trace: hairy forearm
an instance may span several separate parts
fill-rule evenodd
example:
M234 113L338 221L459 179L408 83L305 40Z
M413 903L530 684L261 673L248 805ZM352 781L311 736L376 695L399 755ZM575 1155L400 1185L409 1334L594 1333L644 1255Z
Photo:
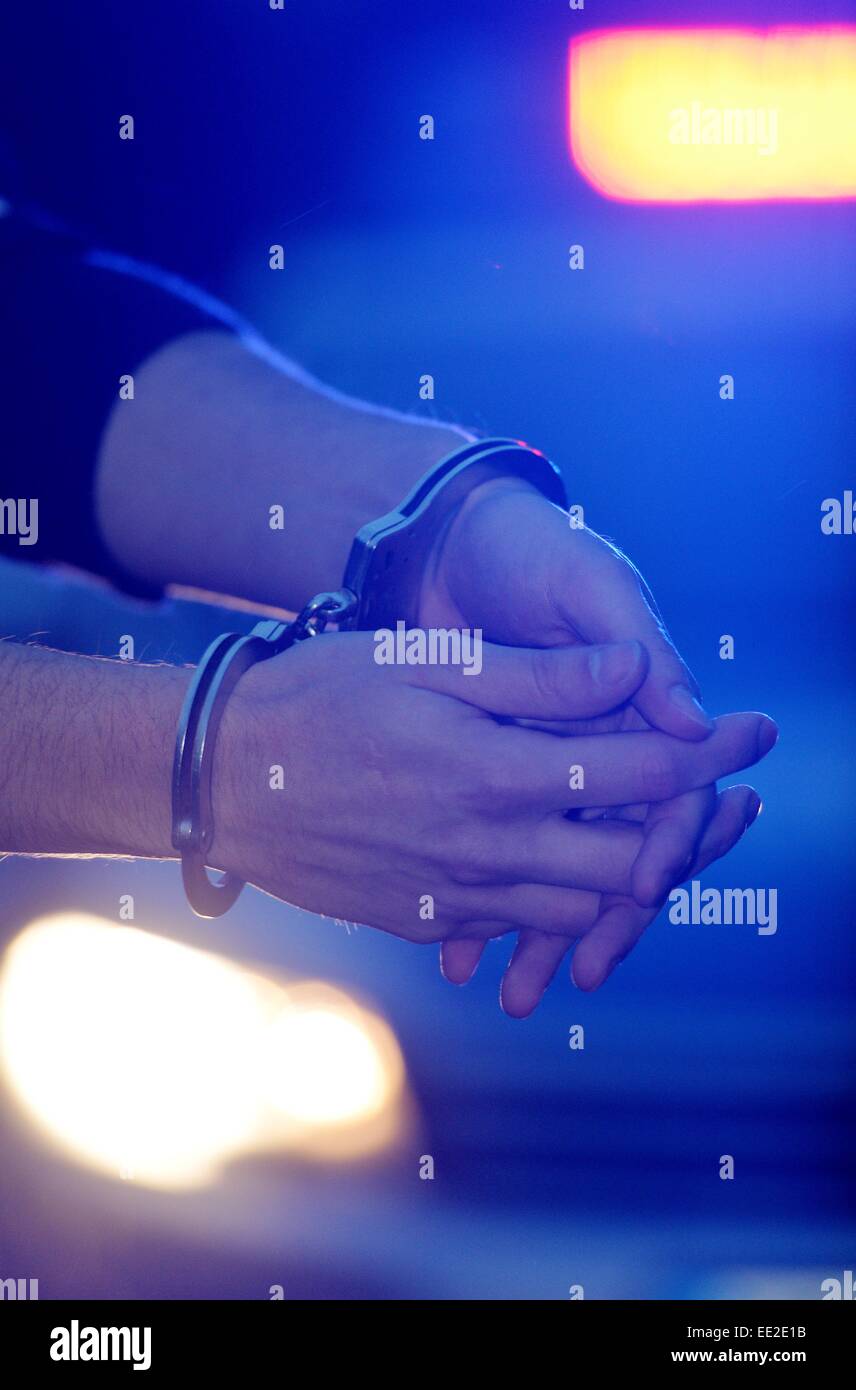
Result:
M121 855L175 857L170 842L170 781L176 725L190 673L176 668L138 665L72 655L0 641L0 852L65 855Z
M362 524L391 509L425 470L467 438L460 430L378 410L328 390L273 353L257 350L240 338L213 330L184 335L153 355L136 375L134 400L116 402L103 438L99 462L97 497L101 533L121 564L147 581L188 584L294 609L318 590L339 586L352 537Z

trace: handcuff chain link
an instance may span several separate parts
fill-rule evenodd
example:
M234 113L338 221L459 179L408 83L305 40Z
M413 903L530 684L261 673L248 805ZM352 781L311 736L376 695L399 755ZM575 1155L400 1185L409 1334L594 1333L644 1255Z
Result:
M357 595L349 589L341 589L337 591L324 591L314 596L303 608L289 628L292 641L299 641L314 637L323 632L329 622L333 621L340 622L352 614L357 606Z

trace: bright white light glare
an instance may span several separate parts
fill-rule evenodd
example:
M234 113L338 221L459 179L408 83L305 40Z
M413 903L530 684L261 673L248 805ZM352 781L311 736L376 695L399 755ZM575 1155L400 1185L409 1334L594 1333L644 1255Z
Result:
M382 1056L371 1038L357 1021L333 1012L330 1008L285 1008L270 1028L270 1057L276 1060L269 1071L268 1094L275 1107L303 1122L325 1124L349 1122L377 1112L385 1102L387 1085Z
M224 959L153 934L82 915L64 915L32 923L8 947L0 977L0 1061L13 1090L35 1121L68 1151L96 1168L153 1186L174 1188L209 1182L227 1159L243 1151L298 1145L312 1154L318 1125L323 1130L317 1152L330 1152L330 1134L338 1130L332 1151L343 1157L388 1140L404 1076L400 1053L387 1025L330 987L301 985L292 991Z

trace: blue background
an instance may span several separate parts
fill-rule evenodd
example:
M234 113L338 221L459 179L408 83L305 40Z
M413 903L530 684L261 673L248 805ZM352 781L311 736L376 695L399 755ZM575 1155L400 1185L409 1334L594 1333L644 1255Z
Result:
M565 130L567 40L589 28L629 23L803 23L854 18L847 4L595 2L574 13L558 0L433 0L431 6L315 0L270 13L264 0L157 0L135 7L90 0L84 9L51 2L15 17L4 41L2 124L18 167L12 183L115 247L179 272L242 309L279 345L325 381L374 401L419 412L418 376L435 375L437 416L532 440L559 462L589 525L617 539L644 572L712 710L764 708L781 724L781 743L753 779L766 801L762 819L731 856L705 873L706 885L778 889L778 934L761 938L748 927L675 927L662 916L601 995L584 997L562 976L529 1023L510 1022L495 1005L506 942L493 944L473 984L458 992L440 980L434 955L363 928L354 934L248 892L223 922L201 926L184 905L174 865L8 861L0 864L2 939L43 910L75 906L113 917L119 892L135 893L138 923L272 968L332 979L374 1001L398 1032L424 1123L418 1147L376 1165L322 1171L290 1159L240 1164L216 1191L176 1199L93 1178L40 1149L7 1108L0 1188L0 1275L39 1276L42 1296L263 1297L275 1282L291 1297L563 1298L578 1283L590 1298L819 1296L820 1280L854 1268L853 759L855 537L821 535L820 501L855 486L853 401L854 277L852 204L650 208L603 201L571 167ZM121 627L121 599L92 598L3 561L0 627L77 650L96 650ZM149 655L194 660L220 617L179 605L133 618ZM436 1181L418 1182L416 1154L435 1155ZM134 144L115 138L121 113L135 114ZM286 271L268 271L268 246L284 243ZM569 244L585 245L585 272L567 270ZM735 1154L736 1181L719 1181L720 1154ZM719 401L719 375L734 374L735 401ZM435 115L435 141L417 138L421 114ZM585 1051L568 1049L569 1027L585 1025ZM735 660L718 659L722 633L735 636Z

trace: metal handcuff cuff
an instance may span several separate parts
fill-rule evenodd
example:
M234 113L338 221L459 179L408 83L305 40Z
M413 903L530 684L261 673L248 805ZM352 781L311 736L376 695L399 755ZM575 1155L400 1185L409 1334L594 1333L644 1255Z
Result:
M519 478L538 488L554 505L567 506L561 474L543 454L515 440L489 439L468 444L445 457L416 484L396 510L361 528L353 543L340 590L316 594L293 621L262 620L248 634L228 633L217 637L203 655L187 693L179 719L172 776L172 844L181 857L183 883L192 910L203 919L220 916L233 905L245 883L229 871L210 879L206 863L214 838L212 767L217 733L228 698L248 668L286 650L294 644L319 635L331 621L341 630L369 630L394 626L398 620L416 617L419 589L430 550L466 495L474 488L492 479Z

